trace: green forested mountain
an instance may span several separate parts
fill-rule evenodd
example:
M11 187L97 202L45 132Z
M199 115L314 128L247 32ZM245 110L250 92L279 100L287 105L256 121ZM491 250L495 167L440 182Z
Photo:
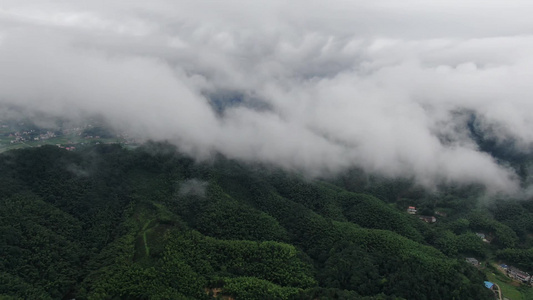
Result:
M150 143L131 151L116 145L97 145L70 151L52 146L11 151L0 154L0 299L210 299L214 297L233 299L491 299L494 294L483 286L484 274L464 262L465 255L483 258L494 253L525 268L531 268L531 239L533 206L528 202L515 201L510 205L498 204L480 207L475 200L479 187L450 187L440 195L432 195L417 188L408 181L376 179L355 171L331 180L309 180L298 175L258 165L251 166L221 157L205 163L198 163L178 153L170 145ZM427 224L405 212L404 204L417 205L432 213L436 208L449 213L436 224ZM493 236L493 243L486 245L474 233L480 231Z

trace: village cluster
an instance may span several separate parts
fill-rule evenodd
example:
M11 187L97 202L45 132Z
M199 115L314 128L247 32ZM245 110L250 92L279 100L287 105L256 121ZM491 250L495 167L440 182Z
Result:
M427 223L435 223L437 220L435 216L429 216L419 215L418 218ZM416 215L417 213L417 211L416 207L412 206L409 206L407 209L407 213L409 214ZM445 213L435 212L438 216L439 214L445 216Z
M533 276L528 273L517 268L506 264L501 264L497 266L501 272L505 274L510 278L516 281L524 284L533 285ZM435 216L430 216L418 215L418 218L422 220L427 223L435 223L437 220ZM490 244L492 238L481 232L474 233L484 242ZM476 267L481 267L481 263L475 258L471 257L467 257L466 262ZM498 286L491 282L485 281L485 286L495 292L495 294L498 294ZM409 206L406 210L408 214L417 215L417 210L415 206ZM445 217L446 215L444 212L435 211L436 215Z
M518 268L511 266L506 265L508 264L500 264L499 266L498 264L498 269L508 276L510 278L525 284L529 284L533 285L533 276L526 272L521 270ZM481 263L475 258L471 257L467 257L465 261L476 267L480 267Z
M10 144L14 144L23 143L34 141L42 141L52 139L58 137L59 135L68 136L73 135L77 136L81 136L84 129L80 127L64 129L61 129L57 131L28 129L26 130L11 130L10 126L5 124L0 125L4 131L8 131L8 133L2 134L9 139ZM20 123L19 126L24 126L24 123Z
M28 126L22 122L15 125L1 124L0 127L1 131L0 136L0 147L7 147L11 145L15 146L19 144L23 144L29 146L40 146L43 144L52 144L70 151L77 149L72 145L79 144L84 144L83 140L99 140L102 136L85 134L86 129L93 127L91 124L79 127L65 128L61 128L54 131L43 129L20 129ZM117 138L122 140L121 143L128 144L136 144L137 140L129 138L128 133L121 133L116 136ZM63 144L57 142L60 138Z

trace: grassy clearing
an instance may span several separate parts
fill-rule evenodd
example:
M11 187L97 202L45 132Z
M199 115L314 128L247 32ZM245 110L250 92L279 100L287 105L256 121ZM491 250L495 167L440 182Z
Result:
M490 264L486 270L486 273L488 280L497 284L500 286L502 292L502 296L511 300L528 300L533 299L533 287L529 287L521 284L513 280L508 277L499 269L495 263L494 264Z
M160 245L162 242L161 240L165 232L169 227L168 223L173 223L177 218L164 206L158 203L152 202L146 202L138 207L136 218L139 225L139 234L136 245L136 256L137 260L149 258L152 253L156 255L162 251Z
M511 284L510 280L507 278L509 281L506 281L502 280L502 276L497 275L497 273L492 273L488 272L487 274L488 280L494 283L498 284L501 289L502 293L502 296L507 298L511 300L523 300L532 299L530 298L525 298L525 297L520 291L517 287Z
M142 204L136 208L136 212L134 216L138 225L138 234L136 244L135 256L136 260L149 257L150 253L150 249L147 240L147 232L155 220L152 212L149 208Z
M150 249L148 245L147 238L147 229L150 224L152 220L150 220L144 225L143 230L143 238L145 250L146 256L149 256L150 254Z
M526 299L533 299L533 287L520 287L519 289L521 292L525 300Z

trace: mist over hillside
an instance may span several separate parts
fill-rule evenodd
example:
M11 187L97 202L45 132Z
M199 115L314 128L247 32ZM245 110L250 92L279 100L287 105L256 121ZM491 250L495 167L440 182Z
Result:
M27 115L34 116L44 113L73 120L89 115L99 115L113 128L141 139L166 140L199 159L209 158L215 153L250 162L259 161L316 176L335 174L354 167L392 177L408 177L429 188L445 183L484 184L491 193L516 194L524 187L519 169L486 147L502 149L512 143L513 153L530 154L532 139L533 89L528 80L532 74L533 38L527 30L533 23L527 14L532 5L523 1L439 1L429 4L413 0L404 2L332 1L326 5L317 1L195 2L153 1L122 4L99 1L7 1L0 8L0 104L20 106Z
M533 175L533 3L521 0L351 1L340 0L110 1L0 0L0 299L203 299L364 300L533 299Z
M475 187L448 191L438 198L414 188L410 182L396 182L383 179L366 180L361 172L345 175L344 180L333 182L305 179L299 175L259 165L250 165L220 156L210 163L195 163L193 159L177 152L170 144L147 143L131 151L117 144L86 145L71 152L52 145L7 151L0 154L0 249L4 254L0 260L0 299L212 299L216 296L237 299L449 299L450 294L457 299L488 299L494 294L483 286L484 274L464 261L464 254L484 258L494 251L507 248L500 256L529 271L528 261L515 258L523 253L521 246L531 244L532 208L524 202L495 208L495 212L503 218L501 223L475 210L478 191ZM439 209L450 213L435 224L427 224L416 216L404 213L404 203L418 206L421 212ZM492 245L485 244L474 233L475 229L491 232ZM522 212L521 218L508 220L509 210Z

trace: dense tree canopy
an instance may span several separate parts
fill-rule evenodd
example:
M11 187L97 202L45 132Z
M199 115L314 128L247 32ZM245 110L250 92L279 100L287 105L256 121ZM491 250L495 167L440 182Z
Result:
M360 188L357 182L349 185L350 174L337 180L309 180L293 174L260 166L251 166L220 157L208 163L198 163L181 155L170 145L150 143L132 151L117 145L90 146L71 152L52 146L6 152L0 156L0 297L16 299L208 299L214 296L229 296L239 299L491 299L491 292L483 288L483 274L464 262L464 254L484 258L488 247L473 233L483 231L494 236L494 247L500 247L499 257L523 262L530 258L530 251L517 249L525 238L515 232L511 215L529 216L529 208L496 208L495 219L489 214L477 211L444 219L437 224L428 224L404 212L400 204L403 195L432 207L451 205L459 192L453 191L435 200L406 181L373 180L373 187Z

